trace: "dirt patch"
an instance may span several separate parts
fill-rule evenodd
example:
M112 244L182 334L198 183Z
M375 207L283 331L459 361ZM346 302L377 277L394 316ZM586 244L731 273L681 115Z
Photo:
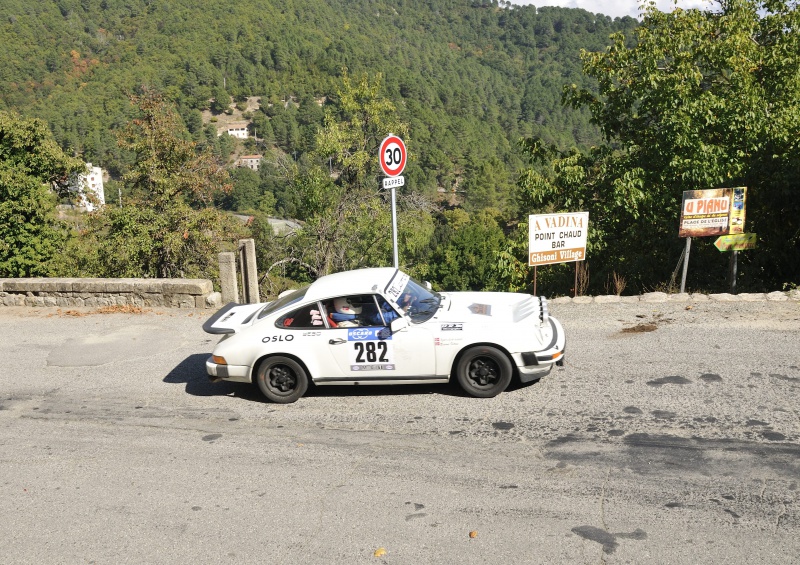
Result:
M229 125L233 123L250 122L250 120L245 119L243 113L252 113L261 108L261 97L248 97L245 110L241 111L237 108L235 102L232 101L229 107L231 114L212 114L210 110L202 110L203 123L207 124L213 121L219 132L222 131Z
M106 306L98 308L94 310L69 310L63 311L59 309L53 314L48 315L50 316L67 317L82 317L95 314L117 314L121 313L128 314L142 314L151 312L150 310L134 305L117 305L113 306Z
M619 331L623 334L638 333L643 333L652 332L658 329L659 325L670 322L670 318L664 318L662 314L659 313L652 316L650 320L644 320L638 323L633 326L624 328ZM636 318L645 318L645 316L640 314Z
M640 323L632 327L624 328L621 331L621 333L643 333L655 331L659 327L654 323L649 322L645 323Z

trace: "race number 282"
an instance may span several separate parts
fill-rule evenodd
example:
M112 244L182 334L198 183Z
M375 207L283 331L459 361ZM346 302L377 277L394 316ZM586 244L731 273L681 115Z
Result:
M388 353L388 346L386 342L380 341L369 341L365 342L355 342L354 345L356 353L355 363L374 363L376 362L385 363L389 362Z

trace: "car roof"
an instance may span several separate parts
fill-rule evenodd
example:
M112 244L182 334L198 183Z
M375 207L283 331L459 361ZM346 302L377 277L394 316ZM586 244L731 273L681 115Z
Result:
M305 300L319 300L344 295L369 294L377 292L382 293L398 269L391 267L383 267L379 268L367 268L336 273L320 277L309 286L305 296Z

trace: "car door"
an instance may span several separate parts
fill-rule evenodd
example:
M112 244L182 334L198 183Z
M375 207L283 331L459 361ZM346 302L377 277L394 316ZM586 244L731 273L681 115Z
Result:
M357 327L339 327L328 331L331 336L329 343L332 355L336 359L340 370L347 380L378 380L382 381L411 380L436 376L436 370L433 335L424 326L401 324L406 326L393 334L389 320L399 318L399 314L379 295L369 295L370 304L363 300L365 313ZM382 311L382 316L369 315L365 312L368 306L372 306L374 312Z
M319 302L313 302L293 310L277 319L275 323L275 329L281 330L280 335L263 337L262 341L274 345L277 351L297 356L307 367L314 381L343 378L337 361L333 358L329 343L336 330L332 328L330 321L326 320L326 311Z

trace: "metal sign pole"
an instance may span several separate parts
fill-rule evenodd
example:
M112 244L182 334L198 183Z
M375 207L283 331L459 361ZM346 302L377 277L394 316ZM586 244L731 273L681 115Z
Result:
M398 137L391 133L380 143L379 156L379 161L382 171L388 178L384 179L383 184L384 189L391 188L392 235L393 239L393 249L394 267L399 270L398 241L398 235L396 209L396 186L403 186L405 181L404 177L400 176L405 166L407 157L406 148L404 142Z
M690 253L691 243L692 238L687 236L686 241L686 246L685 250L683 266L681 284L681 288L680 292L684 294L687 274L689 257Z
M396 191L393 186L391 189L391 204L392 224L393 246L393 250L394 268L399 269L398 240L398 236L396 212Z
M730 257L730 263L729 267L730 275L730 294L737 294L736 288L737 268L738 251L734 250Z

